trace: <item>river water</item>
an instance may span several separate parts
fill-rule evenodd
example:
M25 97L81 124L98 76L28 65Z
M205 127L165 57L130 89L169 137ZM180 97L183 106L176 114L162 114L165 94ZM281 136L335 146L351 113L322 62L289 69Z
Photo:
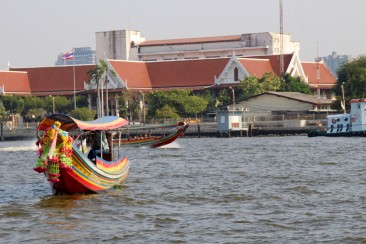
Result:
M172 144L164 148L152 149L148 148L128 149L126 153L131 162L130 175L126 186L101 194L62 196L53 196L44 176L33 171L36 157L34 141L0 142L0 243L7 243L176 243L366 243L366 169L364 147L366 138L336 138L296 136L282 137L220 138L180 138Z

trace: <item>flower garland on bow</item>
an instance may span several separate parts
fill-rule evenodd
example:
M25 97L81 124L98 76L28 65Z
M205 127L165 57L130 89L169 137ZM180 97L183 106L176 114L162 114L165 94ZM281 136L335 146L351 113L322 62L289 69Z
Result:
M40 173L47 172L48 180L52 182L58 182L60 174L60 168L67 170L72 170L72 144L73 140L68 134L68 133L60 129L60 122L56 121L44 134L42 138L36 143L39 148L38 151L38 157L37 161L36 166L34 170Z

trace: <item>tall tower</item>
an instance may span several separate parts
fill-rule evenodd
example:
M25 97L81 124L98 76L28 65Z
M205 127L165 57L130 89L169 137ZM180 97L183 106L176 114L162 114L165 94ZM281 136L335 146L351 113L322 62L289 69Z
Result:
M282 0L280 0L280 32L280 74L284 73L284 67L283 46L283 14L283 7Z

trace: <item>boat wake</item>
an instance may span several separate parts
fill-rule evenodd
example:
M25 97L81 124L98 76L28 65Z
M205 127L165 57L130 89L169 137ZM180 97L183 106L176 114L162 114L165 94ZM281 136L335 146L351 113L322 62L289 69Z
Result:
M7 152L13 152L18 151L16 152L23 151L32 151L37 150L37 146L35 145L33 146L24 146L18 147L20 146L15 146L0 148L0 151Z
M0 151L4 152L25 151L33 151L37 150L37 147L34 141L12 141L10 142L0 142Z
M174 141L166 145L159 147L160 148L181 148L181 147L178 142Z

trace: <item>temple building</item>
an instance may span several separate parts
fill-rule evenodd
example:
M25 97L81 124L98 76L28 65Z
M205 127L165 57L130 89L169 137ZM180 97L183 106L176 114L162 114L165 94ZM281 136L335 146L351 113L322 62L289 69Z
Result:
M151 41L145 40L139 31L118 31L96 32L96 58L105 60L110 70L114 71L114 75L109 76L108 91L110 95L109 109L113 114L117 114L117 96L126 90L141 93L159 90L182 89L189 89L198 92L209 89L213 94L220 88L236 87L247 77L261 77L266 73L273 73L280 76L280 62L283 61L283 71L295 77L301 77L315 93L319 89L321 98L330 100L332 96L332 89L336 82L335 77L323 62L302 62L299 57L300 44L291 40L290 35L283 35L283 52L280 51L280 34L268 32L227 36ZM89 83L88 72L96 67L92 64L77 64L53 67L42 67L20 68L9 67L9 71L0 71L0 93L4 95L8 94L42 96L56 95L71 96L85 93L89 98L89 108L94 109L96 105L96 85Z

